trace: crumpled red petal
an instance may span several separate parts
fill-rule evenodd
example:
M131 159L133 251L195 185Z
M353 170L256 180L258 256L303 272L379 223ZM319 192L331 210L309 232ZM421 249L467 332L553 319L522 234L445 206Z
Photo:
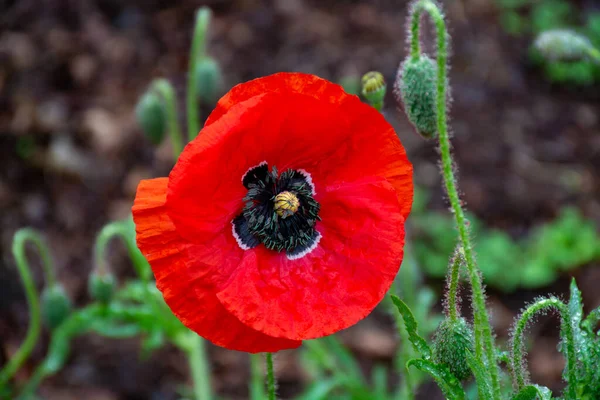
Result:
M411 211L413 197L412 166L408 159L405 151L391 126L377 110L361 102L357 96L347 94L342 87L310 74L298 73L278 73L237 85L220 99L215 109L208 118L205 127L221 118L234 106L251 98L268 93L277 95L282 99L294 93L312 97L322 105L327 104L337 109L331 112L327 126L334 128L340 125L345 125L344 137L336 137L333 145L340 147L336 150L323 143L320 147L323 155L331 155L332 160L345 160L335 172L330 170L330 165L319 163L326 160L318 160L316 167L322 166L323 172L331 172L327 179L353 180L365 176L383 176L393 185L397 192L405 220ZM308 131L299 129L300 136L310 134L315 124L308 118L301 118L302 126L309 125ZM280 112L283 106L273 109L273 114ZM332 152L337 152L337 157L333 157ZM290 142L295 138L289 134ZM297 109L300 114L306 110Z
M316 228L322 235L319 245L313 252L298 260L288 260L285 255L268 250L262 246L244 253L240 266L233 273L230 279L221 286L217 296L225 308L250 327L272 336L300 340L324 336L348 327L368 315L381 300L389 288L399 268L403 255L404 233L404 222L393 186L383 179L370 179L350 183L331 185L321 188L321 221Z
M269 352L298 347L302 342L272 337L246 326L225 309L216 296L216 286L224 284L224 278L238 265L242 251L231 237L223 234L215 236L212 240L201 244L194 244L182 238L169 217L165 206L168 181L167 177L140 181L132 211L136 227L138 246L151 265L158 287L172 311L186 326L217 345L236 350L248 352Z

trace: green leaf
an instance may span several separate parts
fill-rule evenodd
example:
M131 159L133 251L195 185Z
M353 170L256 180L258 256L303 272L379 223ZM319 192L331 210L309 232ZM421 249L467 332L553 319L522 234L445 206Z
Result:
M574 279L573 278L570 287L570 297L568 305L568 314L569 322L572 328L576 351L576 355L583 364L584 370L578 370L578 377L583 380L587 375L591 376L597 368L592 363L590 348L592 344L588 334L581 329L581 323L583 316L583 308L581 294Z
M465 353L467 363L472 372L475 377L476 382L480 399L493 399L493 393L491 385L491 378L487 371L487 369L468 349Z
M412 359L407 362L407 368L413 366L421 371L429 373L434 379L445 396L449 400L465 400L465 393L459 381L451 373L448 368L423 359Z
M303 394L296 398L296 400L325 400L329 398L328 395L337 387L341 384L340 379L329 379L318 381L310 386Z
M512 400L551 400L552 396L550 390L545 387L541 387L537 385L528 385L523 388L519 393L512 398Z
M401 299L393 295L391 297L392 301L397 308L399 312L403 317L410 340L414 348L425 360L429 360L431 357L431 349L423 338L418 333L418 325L410 309Z

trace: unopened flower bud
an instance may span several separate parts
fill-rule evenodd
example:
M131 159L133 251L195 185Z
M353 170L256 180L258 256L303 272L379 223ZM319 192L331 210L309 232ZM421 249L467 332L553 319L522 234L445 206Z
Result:
M198 61L195 69L196 89L196 94L201 102L212 104L216 102L222 93L223 83L223 77L221 68L217 61L210 57L205 57Z
M70 299L67 295L61 284L56 284L46 289L42 292L41 302L42 314L45 324L51 329L58 327L70 314L72 307L72 303Z
M101 274L93 270L89 277L88 284L88 290L90 295L92 299L104 304L110 303L115 292L116 286L116 279L112 273L105 273Z
M383 104L385 96L387 90L387 86L384 78L382 74L376 71L371 71L362 76L362 94L369 104L375 108L379 111L383 108Z
M423 54L417 60L413 60L411 56L405 60L399 69L394 88L394 94L398 103L401 105L410 122L412 123L419 134L428 139L433 138L437 135L436 89L436 75L437 69L435 63L428 56Z
M587 57L589 52L592 47L591 43L586 37L568 29L556 29L542 32L534 42L534 46L541 54L545 58L552 61L577 61Z
M463 380L470 376L472 372L468 366L466 352L474 353L474 339L472 329L465 319L461 317L454 321L447 319L443 320L436 331L434 338L433 352L434 362L446 365L458 380Z
M149 90L140 98L135 111L137 121L146 137L155 145L157 145L161 143L165 135L166 121L166 116L159 94L151 90Z

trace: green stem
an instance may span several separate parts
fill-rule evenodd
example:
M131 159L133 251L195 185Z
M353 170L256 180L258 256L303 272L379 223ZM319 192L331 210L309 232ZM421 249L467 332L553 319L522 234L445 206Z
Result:
M205 341L195 333L190 333L192 336L190 343L188 354L193 382L195 400L212 400L211 390L210 375L207 361Z
M264 400L265 396L264 384L263 379L264 379L264 375L262 367L262 362L260 354L250 354L250 369L251 373L250 390L250 400Z
M576 358L573 331L568 319L569 312L567 306L555 297L542 299L537 301L525 309L516 322L512 337L512 344L511 348L512 356L512 365L514 384L519 391L525 386L525 369L523 353L523 335L528 323L535 314L549 308L554 308L558 310L561 316L561 331L565 344L566 368L568 379L567 391L569 399L575 399L576 395L575 388L577 380L576 371Z
M42 261L42 265L45 275L46 281L46 285L50 286L54 285L56 280L53 266L49 250L41 234L30 228L26 228L18 230L14 236L12 247L12 252L15 259L18 271L25 291L29 309L29 324L25 339L17 351L0 371L0 387L5 386L9 379L11 379L31 353L39 337L41 329L41 315L39 297L32 277L31 270L25 254L25 247L28 241L33 243L37 249Z
M125 245L127 249L137 274L144 283L148 282L150 278L150 269L145 265L144 257L140 253L129 227L127 221L115 221L105 225L97 236L94 250L95 266L100 274L109 272L105 257L106 248L111 240L116 237L120 237Z
M590 46L587 51L589 56L597 63L600 64L600 50L592 46Z
M448 34L442 13L436 5L430 0L421 0L414 5L411 11L411 55L413 59L420 57L420 46L419 42L420 20L422 12L427 12L435 25L437 36L437 83L436 106L442 174L464 252L468 275L472 288L472 302L474 317L476 358L484 365L488 365L493 391L494 399L500 399L499 369L496 360L495 346L485 302L485 297L481 277L475 262L474 252L470 241L467 223L458 192L453 166L448 129L446 104L447 100L447 58Z
M175 92L169 81L165 79L158 79L153 82L152 87L161 96L164 103L167 120L167 129L170 137L175 159L177 159L183 150L183 141L181 131L178 120L177 108Z
M448 290L447 293L447 313L451 321L457 322L459 315L458 301L457 300L459 289L459 282L460 268L464 262L464 253L460 245L456 250L453 258L451 261L449 273L447 279Z
M188 136L188 140L191 141L198 135L200 127L200 108L198 102L196 69L198 61L202 59L205 55L206 47L206 35L211 15L211 10L207 7L201 7L197 12L189 63L188 80L186 99Z
M273 357L272 353L266 353L266 360L267 380L267 384L268 400L276 400L276 385L274 372L273 361Z

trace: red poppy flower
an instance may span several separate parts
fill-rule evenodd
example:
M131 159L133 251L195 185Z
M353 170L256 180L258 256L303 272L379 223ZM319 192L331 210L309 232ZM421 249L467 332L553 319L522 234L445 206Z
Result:
M150 263L165 300L175 314L186 326L219 346L249 352L275 351L299 346L302 340L328 335L352 325L370 313L388 290L399 268L403 256L404 223L413 202L412 167L394 130L376 110L344 92L341 87L312 75L296 73L280 73L236 86L220 100L197 138L186 146L169 177L142 181L138 188L133 209L139 247Z

